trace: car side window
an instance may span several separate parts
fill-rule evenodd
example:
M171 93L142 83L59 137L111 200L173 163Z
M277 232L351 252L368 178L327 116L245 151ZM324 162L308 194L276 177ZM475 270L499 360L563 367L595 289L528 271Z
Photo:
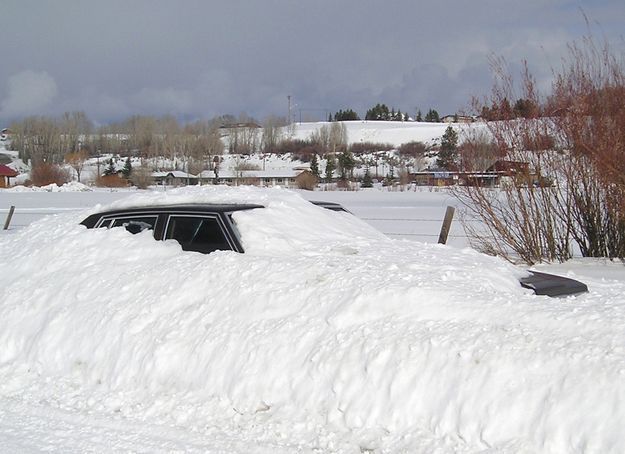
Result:
M216 250L234 250L229 242L216 216L171 215L168 220L165 236L165 239L173 239L179 242L185 251L194 251L208 254Z
M132 216L108 218L103 219L98 225L98 227L105 227L109 228L114 227L123 227L131 233L135 234L147 230L154 230L157 220L157 216L153 215L148 216Z

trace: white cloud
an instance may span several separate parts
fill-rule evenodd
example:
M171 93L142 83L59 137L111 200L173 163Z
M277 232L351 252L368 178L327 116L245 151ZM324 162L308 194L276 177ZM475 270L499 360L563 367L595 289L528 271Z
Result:
M6 117L43 114L52 101L56 96L58 92L57 85L54 79L46 72L37 72L30 70L25 70L11 76L7 82L7 94L1 105L1 116Z

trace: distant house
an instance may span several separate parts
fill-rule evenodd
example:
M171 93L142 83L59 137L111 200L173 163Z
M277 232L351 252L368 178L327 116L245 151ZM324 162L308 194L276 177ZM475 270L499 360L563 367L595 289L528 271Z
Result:
M10 187L10 178L15 178L18 174L16 171L5 165L0 164L0 188L6 188Z
M5 141L9 139L11 134L11 133L10 129L6 128L5 128L0 131L0 141Z
M473 116L470 116L454 114L452 115L447 115L443 117L442 117L440 121L444 123L472 123L476 121L477 121L477 117Z
M171 186L196 185L199 180L197 176L182 171L174 170L172 171L162 171L152 172L152 177L155 183L155 184Z
M222 124L219 128L220 134L223 138L223 136L227 136L234 132L245 130L255 130L262 129L262 126L254 122L241 122L239 123L232 123Z
M502 160L496 160L491 166L487 168L486 172L498 172L503 174L507 176L512 176L518 174L529 174L529 163L520 161Z
M309 173L308 169L299 168L295 169L273 170L244 170L238 171L230 169L219 169L217 174L212 170L205 170L198 175L199 182L202 184L222 184L235 186L240 185L251 185L263 187L270 187L279 186L287 188L294 188L299 187L298 179L305 173Z
M467 186L496 187L507 183L520 176L523 177L531 176L533 184L539 184L544 185L548 183L547 179L537 180L535 176L530 175L528 162L504 160L497 160L485 171L469 171L455 170L451 171L437 170L417 172L411 174L412 179L417 185L430 186L450 186L454 185Z
M257 123L253 122L240 122L238 123L232 123L222 124L219 129L230 129L251 128L255 128L257 129L262 127Z
M500 174L493 172L480 172L458 171L423 171L410 174L414 183L421 186L452 186L456 185L465 186L471 186L494 187L499 185L500 179Z
M502 185L511 183L514 181L520 183L537 187L548 187L553 186L554 182L553 178L545 175L542 175L531 169L529 163L520 161L498 160L489 167L486 171L498 174Z

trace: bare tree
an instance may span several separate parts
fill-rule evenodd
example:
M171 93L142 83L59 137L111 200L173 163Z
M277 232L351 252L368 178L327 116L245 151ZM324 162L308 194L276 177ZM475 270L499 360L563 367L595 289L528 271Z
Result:
M458 148L460 160L460 169L468 171L484 171L496 162L500 158L505 157L505 153L499 148L492 137L489 132L481 128L470 128L465 131L462 144Z
M81 112L65 112L61 117L59 121L60 138L63 155L80 151L82 145L90 140L90 135L93 129L93 125L85 113Z
M58 123L55 119L46 117L36 116L28 117L18 122L14 122L11 126L14 136L12 143L13 149L18 150L20 158L25 161L31 160L33 163L42 162L58 163L62 161L63 154L61 150Z
M78 182L81 182L81 174L88 156L84 150L80 150L75 152L69 153L65 156L65 162L73 168L76 173Z
M479 246L488 252L531 263L547 260L565 260L572 255L572 244L576 244L583 256L625 257L625 79L624 57L614 55L607 44L598 47L592 38L586 38L581 44L573 43L561 69L557 70L549 97L541 98L536 89L536 83L526 68L521 77L521 96L516 96L512 77L498 59L494 67L498 81L486 105L500 113L501 121L488 121L487 126L501 155L507 159L525 163L526 167L510 177L508 185L500 192L477 186L458 189L456 194L464 205L466 213L481 220L485 230L478 231L469 224L465 224ZM510 108L509 100L519 98L530 101L524 105L535 106L521 115Z
M263 123L262 146L263 153L272 153L276 151L278 143L282 140L282 130L285 125L286 127L286 121L283 117L270 116L265 119Z

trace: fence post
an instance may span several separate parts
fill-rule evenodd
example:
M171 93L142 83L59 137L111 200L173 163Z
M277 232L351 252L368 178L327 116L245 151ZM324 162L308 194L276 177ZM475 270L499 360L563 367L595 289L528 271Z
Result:
M439 244L446 244L446 243L455 211L455 208L451 206L447 206L445 215L441 229L438 241Z
M12 217L15 210L15 206L11 206L8 213L4 226L4 230L8 230L9 226L11 222Z

